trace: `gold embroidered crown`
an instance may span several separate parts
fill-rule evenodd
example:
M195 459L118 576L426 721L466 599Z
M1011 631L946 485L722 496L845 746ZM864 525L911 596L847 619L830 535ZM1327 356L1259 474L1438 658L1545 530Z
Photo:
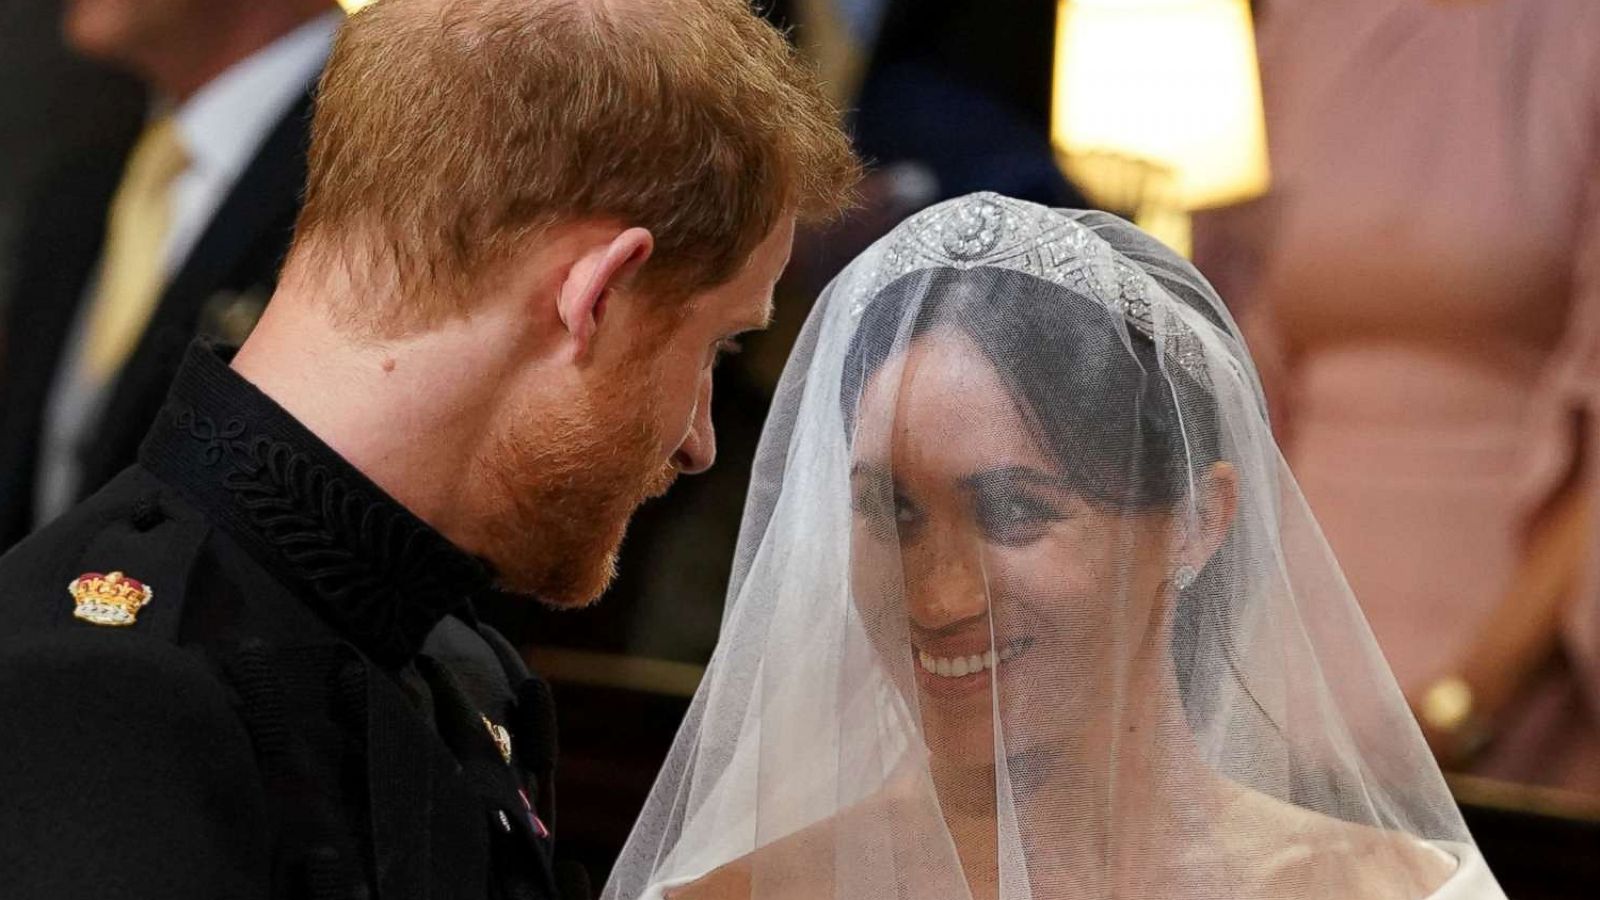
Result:
M76 604L74 614L76 618L100 625L124 626L134 624L138 611L153 599L153 590L141 582L114 571L108 574L86 573L73 580L67 587Z

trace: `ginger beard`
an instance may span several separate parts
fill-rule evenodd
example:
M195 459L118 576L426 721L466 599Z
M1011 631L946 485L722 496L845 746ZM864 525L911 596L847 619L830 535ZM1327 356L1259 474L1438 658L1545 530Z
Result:
M603 396L591 393L567 410L529 409L509 418L511 425L490 442L488 456L478 461L485 477L473 480L489 486L491 507L498 512L482 517L477 550L493 564L503 589L538 599L554 607L582 607L600 596L615 576L617 556L630 517L645 500L664 494L677 476L651 418L655 398L649 377L619 372Z

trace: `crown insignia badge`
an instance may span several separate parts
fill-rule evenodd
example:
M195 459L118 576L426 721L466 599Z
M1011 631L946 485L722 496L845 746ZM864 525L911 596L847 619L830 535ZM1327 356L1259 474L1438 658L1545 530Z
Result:
M74 617L97 625L112 626L134 625L139 610L152 601L154 592L150 587L120 572L115 571L108 574L84 573L69 583L68 589L76 604Z

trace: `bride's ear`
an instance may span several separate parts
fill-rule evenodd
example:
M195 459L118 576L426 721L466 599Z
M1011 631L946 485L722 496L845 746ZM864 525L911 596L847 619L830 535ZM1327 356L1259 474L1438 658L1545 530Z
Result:
M1186 532L1176 545L1174 564L1177 569L1196 575L1205 568L1227 537L1234 523L1238 506L1238 477L1236 468L1227 461L1219 461L1212 464L1199 481L1196 492L1195 517L1177 525Z

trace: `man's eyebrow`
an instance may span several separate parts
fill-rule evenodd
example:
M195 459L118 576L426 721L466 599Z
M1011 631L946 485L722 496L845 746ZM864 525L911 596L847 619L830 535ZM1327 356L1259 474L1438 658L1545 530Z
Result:
M753 317L742 320L736 327L740 328L742 333L748 331L758 331L767 329L772 323L774 316L775 308L773 303L769 301L763 310L759 317Z

